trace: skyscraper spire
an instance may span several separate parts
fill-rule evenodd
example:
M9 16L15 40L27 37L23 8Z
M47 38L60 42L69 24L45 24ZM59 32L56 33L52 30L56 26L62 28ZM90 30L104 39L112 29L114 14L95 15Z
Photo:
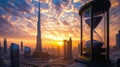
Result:
M38 17L37 30L37 44L36 48L41 54L42 52L42 43L41 39L42 41L41 36L41 21L40 8L40 0L39 0L38 7Z
M40 0L39 0L38 7L38 16L37 29L37 38L36 49L34 53L33 52L33 57L36 58L40 58L42 53L42 45L41 32L41 21L40 8Z
M40 35L41 37L41 21L40 8L40 0L39 0L38 7L38 16L37 29L37 35Z

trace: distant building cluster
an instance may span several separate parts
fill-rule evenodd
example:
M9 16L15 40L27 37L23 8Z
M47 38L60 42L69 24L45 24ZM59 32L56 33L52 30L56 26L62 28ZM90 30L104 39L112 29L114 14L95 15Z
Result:
M21 55L24 55L24 59L27 56L31 55L31 48L26 46L25 47L23 46L23 41L21 41L21 44L20 43L21 47L19 47L19 45L15 43L11 43L10 47L8 48L7 39L6 38L4 38L3 47L0 41L0 67L20 67L20 57ZM23 48L24 48L24 51ZM21 48L21 49L20 49Z

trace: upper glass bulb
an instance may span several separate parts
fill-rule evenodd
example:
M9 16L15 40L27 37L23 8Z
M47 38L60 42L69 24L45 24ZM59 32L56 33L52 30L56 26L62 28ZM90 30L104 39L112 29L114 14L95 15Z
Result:
M99 14L94 13L93 16L93 30L96 28L102 19L103 15L103 13L99 13ZM91 28L90 24L91 20L90 16L91 18L90 13L90 9L89 9L85 11L83 15L84 15L85 23Z

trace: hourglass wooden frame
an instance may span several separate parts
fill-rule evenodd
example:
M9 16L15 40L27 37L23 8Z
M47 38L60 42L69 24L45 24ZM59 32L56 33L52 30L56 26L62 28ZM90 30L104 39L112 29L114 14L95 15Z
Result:
M105 60L108 61L109 59L109 11L110 5L111 7L110 1L106 0L95 0L91 1L82 6L79 11L80 19L80 39L81 43L79 44L81 44L80 51L80 57L81 59L84 55L83 54L83 29L84 31L83 26L83 22L84 24L83 19L83 14L86 10L90 9L90 57L89 57L91 61L93 58L93 52L92 54L93 50L93 36L94 38L93 34L94 30L93 31L94 23L93 25L94 21L93 23L94 19L94 15L101 13L104 13L105 18L104 21L105 19L104 23L105 27L104 30L105 34L104 38L105 42L104 40L105 47L106 45L104 52L105 50Z

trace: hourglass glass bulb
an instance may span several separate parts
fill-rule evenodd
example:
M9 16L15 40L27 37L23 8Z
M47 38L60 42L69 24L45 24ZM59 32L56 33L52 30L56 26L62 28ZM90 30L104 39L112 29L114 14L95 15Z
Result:
M96 16L98 17L93 17L93 29L95 29L98 25L100 22L102 18L102 16ZM90 24L91 20L90 22L91 19L89 18L85 20L86 24L90 27L91 27Z

